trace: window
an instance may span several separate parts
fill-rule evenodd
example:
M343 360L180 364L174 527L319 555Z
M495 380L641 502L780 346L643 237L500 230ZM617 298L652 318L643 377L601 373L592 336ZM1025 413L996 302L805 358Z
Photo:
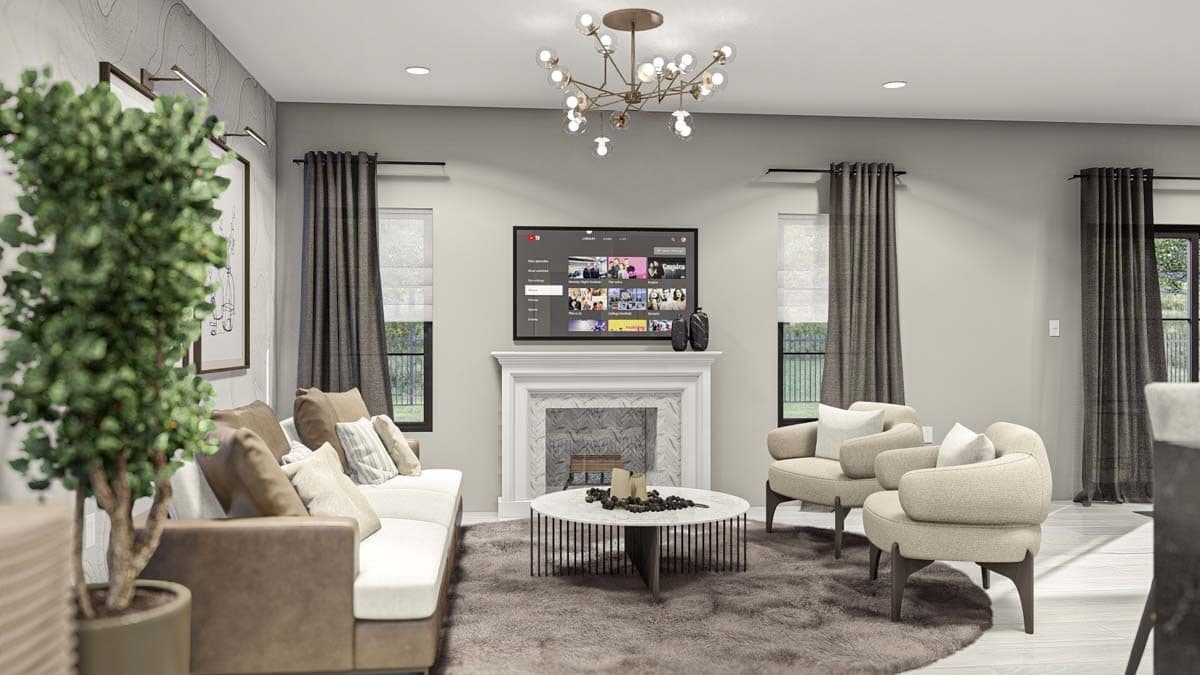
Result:
M1200 255L1200 226L1158 226L1156 230L1155 249L1159 276L1168 382L1198 381L1200 341L1197 320Z
M393 419L403 431L432 431L433 262L432 247L433 211L426 209L379 209L380 266L389 370L393 402Z
M779 218L777 282L778 360L778 416L780 426L816 419L820 395L824 362L828 297L828 216L780 214Z

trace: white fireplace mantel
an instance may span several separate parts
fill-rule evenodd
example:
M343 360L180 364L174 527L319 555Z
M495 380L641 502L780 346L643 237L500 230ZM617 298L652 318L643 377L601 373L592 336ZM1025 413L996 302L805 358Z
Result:
M502 481L498 510L501 517L523 517L529 514L529 433L528 416L531 396L577 394L651 395L658 393L680 401L681 453L682 459L681 486L708 489L710 485L711 431L711 365L722 353L713 351L493 351L492 355L501 365L501 409Z

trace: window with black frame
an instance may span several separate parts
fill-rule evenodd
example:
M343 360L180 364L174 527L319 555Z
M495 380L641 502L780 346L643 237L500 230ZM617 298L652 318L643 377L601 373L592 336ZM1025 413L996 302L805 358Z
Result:
M777 285L778 418L780 426L817 419L820 399L825 353L828 295L828 216L823 214L779 214Z
M433 259L432 254L432 211L427 209L379 209L380 271L383 295L387 357L393 404L392 418L403 431L432 431L432 347L433 343L432 302Z
M1197 329L1198 291L1200 284L1200 225L1164 225L1156 227L1155 251L1158 269L1168 381L1173 382L1200 382L1200 336Z

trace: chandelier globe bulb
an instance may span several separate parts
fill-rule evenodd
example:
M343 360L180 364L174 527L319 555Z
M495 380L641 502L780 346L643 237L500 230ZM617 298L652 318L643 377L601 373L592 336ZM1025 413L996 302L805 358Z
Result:
M535 55L537 64L541 67L547 70L554 68L558 62L556 51L548 47L538 48Z

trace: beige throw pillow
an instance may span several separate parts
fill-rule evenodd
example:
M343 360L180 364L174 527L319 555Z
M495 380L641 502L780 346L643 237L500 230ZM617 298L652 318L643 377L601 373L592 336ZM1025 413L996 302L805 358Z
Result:
M993 442L985 435L973 431L960 423L956 423L940 444L936 460L936 467L954 466L977 463L995 459L996 453Z
M378 515L359 491L341 469L341 465L335 450L329 443L324 443L312 456L297 462L284 465L281 470L287 475L301 500L311 515L316 516L354 518L358 523L358 537L361 541L380 529L381 525Z
M387 415L376 415L372 420L374 428L395 465L400 475L411 476L421 476L421 467L419 459L412 449L403 433Z

